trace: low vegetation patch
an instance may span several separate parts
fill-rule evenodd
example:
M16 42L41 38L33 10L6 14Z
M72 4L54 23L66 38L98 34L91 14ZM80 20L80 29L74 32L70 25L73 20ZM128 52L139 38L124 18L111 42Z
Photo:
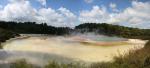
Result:
M26 60L22 59L23 60L18 60L15 62L10 64L10 68L34 68L32 64L27 63Z
M114 62L110 63L111 62L101 63L95 63L91 65L91 68L150 68L150 51L148 46L150 46L150 40L145 46L147 47L137 50L133 50L124 55L120 55L119 57L114 57Z
M6 41L7 40L11 38L14 38L15 36L19 36L19 35L13 32L0 28L0 50L2 47L1 43Z

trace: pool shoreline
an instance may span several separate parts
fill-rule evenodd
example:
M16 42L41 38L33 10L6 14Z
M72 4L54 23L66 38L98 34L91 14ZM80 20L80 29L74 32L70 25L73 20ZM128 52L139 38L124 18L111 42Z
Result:
M101 46L94 46L90 45L90 46L79 43L70 43L62 42L67 39L68 41L67 37L49 37L48 35L48 38L44 36L44 39L41 35L41 37L22 36L21 36L14 39L8 40L4 45L5 48L3 50L7 51L12 51L12 53L16 51L20 51L35 52L43 53L54 54L62 56L69 58L75 58L75 60L80 60L86 62L91 62L89 63L96 62L111 62L113 60L113 56L115 56L117 55L117 51L121 52L123 55L123 52L127 53L128 51L128 49L130 49L134 50L143 48L146 42L147 42L146 40L134 39L128 39L127 42L132 43L138 44L139 45L135 46L139 48L134 48L134 46L126 45L119 45L115 46L115 44L112 48L112 46L105 47ZM28 54L25 54L23 55L29 57ZM22 57L21 53L19 56ZM33 56L32 58L37 58ZM123 51L120 51L121 49ZM119 48L120 50L118 50ZM19 44L16 44L17 43ZM11 55L11 52L10 53Z

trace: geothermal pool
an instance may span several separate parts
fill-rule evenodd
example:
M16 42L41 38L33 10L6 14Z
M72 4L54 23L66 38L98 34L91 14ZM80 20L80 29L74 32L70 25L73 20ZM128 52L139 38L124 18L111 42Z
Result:
M0 63L8 63L15 60L19 59L23 59L23 58L34 64L44 64L51 60L57 61L60 62L70 62L74 61L93 62L97 62L108 61L112 61L114 56L118 56L116 55L127 53L129 50L134 49L138 49L144 47L144 45L146 42L146 41L135 39L127 39L115 37L111 37L100 35L76 35L72 36L54 36L56 37L48 36L31 36L27 38L22 37L15 39L8 40L7 42L3 44L4 48L0 50Z

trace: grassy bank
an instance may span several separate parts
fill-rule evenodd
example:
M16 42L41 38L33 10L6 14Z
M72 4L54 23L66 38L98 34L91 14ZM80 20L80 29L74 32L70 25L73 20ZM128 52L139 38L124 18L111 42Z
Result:
M149 51L150 47L150 41L144 46L146 47L138 50L133 50L128 53L124 55L120 55L119 57L114 57L115 61L111 63L95 63L91 65L92 67L93 68L150 68L150 49Z

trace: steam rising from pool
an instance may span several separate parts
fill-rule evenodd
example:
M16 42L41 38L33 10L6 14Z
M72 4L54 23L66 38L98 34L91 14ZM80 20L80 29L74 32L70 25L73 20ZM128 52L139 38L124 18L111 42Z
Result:
M24 58L28 60L32 63L37 64L44 64L48 62L49 60L53 60L63 62L79 61L90 62L97 62L108 61L112 61L114 56L118 55L118 53L121 54L123 54L129 51L129 49L136 49L144 47L145 41L134 39L127 39L115 37L110 37L101 35L85 34L83 35L65 36L57 36L53 37L47 36L32 36L28 38L21 38L13 40L10 40L5 43L4 44L4 49L0 51L0 61L7 61L5 62L13 61L17 59L19 59Z

